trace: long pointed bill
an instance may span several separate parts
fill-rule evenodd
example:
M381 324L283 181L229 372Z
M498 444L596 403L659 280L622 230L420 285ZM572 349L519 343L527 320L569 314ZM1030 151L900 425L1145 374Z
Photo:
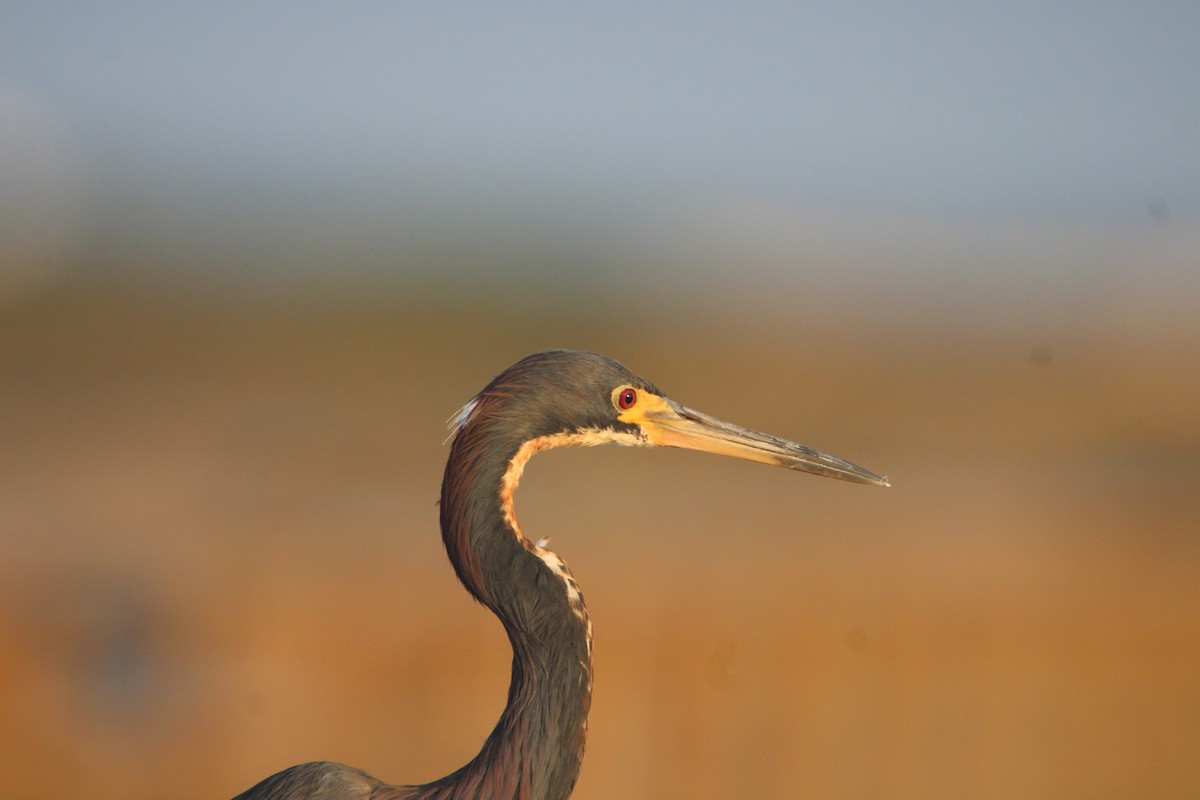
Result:
M622 420L637 423L654 445L685 448L744 459L847 481L889 487L888 479L852 463L804 445L738 426L688 408L670 400L643 392L638 404L621 415Z

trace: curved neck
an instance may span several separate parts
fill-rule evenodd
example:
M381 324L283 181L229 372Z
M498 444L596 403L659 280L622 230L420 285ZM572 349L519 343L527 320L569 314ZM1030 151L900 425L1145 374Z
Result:
M446 550L459 578L470 593L501 619L514 650L507 706L477 757L456 772L419 789L413 797L427 798L473 797L536 800L566 799L573 788L582 762L591 692L591 655L590 626L579 590L565 564L553 552L530 542L520 533L510 502L526 458L547 444L499 441L479 419L461 428L453 444L442 487L441 522Z

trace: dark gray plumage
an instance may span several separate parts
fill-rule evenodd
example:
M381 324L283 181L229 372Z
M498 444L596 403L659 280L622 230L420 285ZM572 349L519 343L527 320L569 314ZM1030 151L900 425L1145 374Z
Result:
M441 520L443 540L453 568L466 589L503 623L514 652L507 705L479 753L459 770L430 784L391 786L354 767L328 762L303 763L272 775L233 800L561 800L572 792L582 763L591 695L591 625L577 583L558 555L522 535L512 510L512 497L527 459L544 448L604 443L689 447L862 483L888 485L886 480L855 465L801 445L722 422L666 399L654 386L609 357L580 351L550 350L528 356L493 379L454 419L455 433L442 483Z

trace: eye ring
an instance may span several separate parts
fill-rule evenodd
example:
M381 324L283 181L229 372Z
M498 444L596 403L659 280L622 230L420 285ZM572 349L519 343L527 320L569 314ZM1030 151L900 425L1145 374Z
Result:
M616 405L621 410L627 410L631 408L636 404L638 397L637 390L632 387L625 387L617 391L616 398Z

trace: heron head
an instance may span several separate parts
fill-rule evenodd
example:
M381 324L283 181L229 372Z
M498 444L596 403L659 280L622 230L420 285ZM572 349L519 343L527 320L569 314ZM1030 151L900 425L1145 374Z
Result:
M528 356L499 375L457 416L456 427L466 426L483 404L488 407L492 425L509 430L522 442L538 441L545 447L564 445L592 445L612 442L629 445L678 447L724 455L858 483L889 486L888 479L845 460L804 445L729 423L685 406L665 396L657 387L615 360L598 354L571 350L548 350Z

